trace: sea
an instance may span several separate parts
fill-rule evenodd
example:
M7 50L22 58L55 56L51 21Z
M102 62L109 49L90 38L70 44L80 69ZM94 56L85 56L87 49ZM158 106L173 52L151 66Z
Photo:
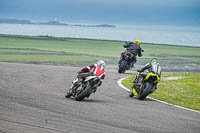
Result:
M82 38L93 39L110 40L129 41L140 40L145 43L168 44L174 45L195 46L200 47L200 27L196 26L177 26L155 25L116 25L116 28L106 27L91 27L71 26L49 25L41 25L19 24L0 24L0 34L24 35L39 36L46 36L46 35L50 36L59 37Z

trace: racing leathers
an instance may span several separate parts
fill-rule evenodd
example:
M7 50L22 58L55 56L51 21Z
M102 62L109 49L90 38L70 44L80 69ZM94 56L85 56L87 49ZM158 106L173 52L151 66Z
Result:
M99 77L99 78L103 80L105 77L105 71L103 67L102 67L98 64L92 64L92 65L85 67L84 66L80 72L79 72L78 76L80 79L81 77L83 81L86 77L87 77L91 75L95 75ZM99 86L103 83L101 82ZM96 87L95 90L96 92Z
M142 55L142 51L141 47L133 42L125 42L126 44L122 46L125 48L127 48L126 51L132 54L133 54L134 57L129 66L130 67L132 67L135 62L137 61L136 58L137 54L140 58ZM123 55L122 53L120 58L119 65L123 59Z
M142 50L140 46L132 42L126 42L126 45L125 43L124 48L127 48L126 52L127 51L131 53L135 56L139 55L137 56L141 57L142 55Z
M151 72L155 74L158 74L159 77L161 77L161 68L159 64L160 63L154 62L152 62L145 65L145 66L138 70L136 71L141 72L145 72L143 71L147 70L147 73ZM134 85L136 83L137 84L141 84L142 80L143 82L144 76L145 78L147 74L146 73L140 74L139 73L138 78L137 76L134 82Z

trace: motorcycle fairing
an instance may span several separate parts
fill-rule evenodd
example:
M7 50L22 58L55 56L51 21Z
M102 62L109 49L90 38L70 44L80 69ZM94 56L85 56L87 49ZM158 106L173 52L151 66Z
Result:
M158 75L157 74L149 73L148 73L144 80L147 80L151 77L156 77L157 80L153 82L158 83L156 82L160 81L160 79Z

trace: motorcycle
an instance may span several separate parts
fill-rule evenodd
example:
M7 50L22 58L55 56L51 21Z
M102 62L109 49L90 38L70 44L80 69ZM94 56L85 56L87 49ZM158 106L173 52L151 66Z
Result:
M131 53L127 51L126 51L122 53L121 54L122 60L120 60L119 65L118 73L125 73L125 71L131 69L133 66L134 68L134 62L135 64L134 59L135 61L135 56Z
M136 78L132 87L132 91L130 95L128 96L132 97L135 96L140 100L144 100L148 95L152 93L156 90L156 86L159 81L160 81L160 77L156 74L150 72L146 74L142 74L139 72L137 72ZM138 78L140 79L136 80ZM142 77L140 78L138 77Z
M88 76L84 79L77 75L73 81L71 86L67 91L65 96L66 98L70 98L71 96L76 97L74 98L78 101L82 101L83 99L87 97L88 98L91 94L96 92L97 87L100 86L102 81L101 80L98 76L90 75Z

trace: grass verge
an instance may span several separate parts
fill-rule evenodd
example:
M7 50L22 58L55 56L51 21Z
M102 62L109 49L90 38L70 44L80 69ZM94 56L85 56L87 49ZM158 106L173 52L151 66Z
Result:
M154 98L173 104L188 108L200 111L200 73L164 73L163 75L162 73L162 78L160 82L158 84L158 89L153 93L149 95L150 97ZM122 81L122 84L126 87L130 89L133 84L133 79L135 79L135 76L130 76Z

